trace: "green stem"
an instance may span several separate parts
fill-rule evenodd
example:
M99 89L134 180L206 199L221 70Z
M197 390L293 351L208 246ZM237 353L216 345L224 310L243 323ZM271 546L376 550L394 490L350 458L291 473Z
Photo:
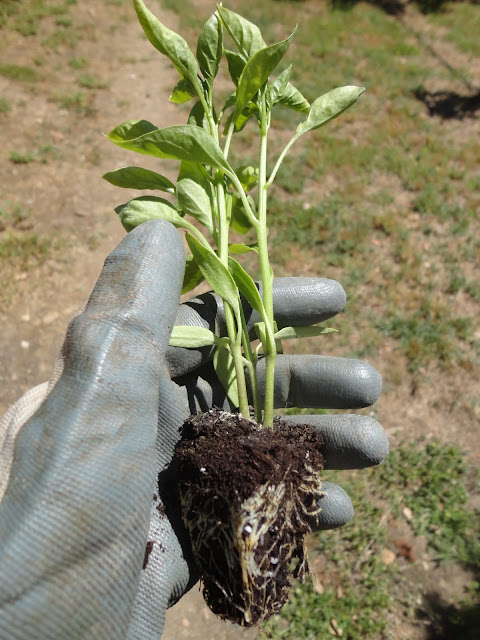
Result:
M287 144L278 158L270 177L266 183L266 188L268 189L270 187L274 180L282 162L292 145L295 143L299 136L295 135Z
M229 149L235 125L233 119L232 120L228 129L225 143L223 151L224 156L227 160L228 157Z
M242 326L242 340L248 374L250 379L250 385L253 402L255 413L255 420L260 424L262 420L262 409L256 367L257 359L252 350L250 339L246 322L242 307L240 307Z
M242 352L242 337L240 313L235 314L231 306L224 300L224 310L228 336L235 368L239 399L239 410L241 414L247 417L249 416L249 406ZM228 226L224 187L222 178L224 178L220 170L217 174L217 197L219 216L218 245L219 257L223 264L228 268L228 259L229 255L228 240Z
M273 335L274 318L273 313L273 275L269 260L267 240L268 231L267 222L267 191L268 187L266 182L267 162L267 137L269 125L269 114L267 114L265 96L262 97L260 130L261 136L259 164L258 199L258 226L256 224L263 295L263 301L266 313L265 324L267 338L263 348L266 360L265 381L264 410L263 423L264 427L273 428L274 392L274 372L276 356L276 347Z

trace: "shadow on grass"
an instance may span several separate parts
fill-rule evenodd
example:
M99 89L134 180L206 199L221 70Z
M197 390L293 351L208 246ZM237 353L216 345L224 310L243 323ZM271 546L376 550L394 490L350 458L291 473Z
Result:
M426 105L430 116L438 115L444 119L457 119L461 120L467 117L475 117L480 110L480 90L471 95L463 95L450 91L442 91L430 92L420 88L414 91L415 97Z
M402 15L409 0L366 0L371 4L381 9L391 15ZM442 12L445 4L450 0L415 0L411 3L416 5L423 14ZM343 10L350 10L361 0L331 0L331 6L336 9ZM471 4L478 4L479 0L470 0Z
M480 603L471 603L462 605L446 604L437 593L431 593L424 597L424 605L433 623L426 635L426 640L477 640L480 636Z

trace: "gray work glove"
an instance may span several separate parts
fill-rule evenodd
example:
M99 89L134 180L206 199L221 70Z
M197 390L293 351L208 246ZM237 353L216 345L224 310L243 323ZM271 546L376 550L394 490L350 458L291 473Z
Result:
M181 521L169 466L183 420L194 410L227 404L219 383L213 378L208 352L168 348L173 322L203 324L222 331L222 310L215 296L207 294L178 307L183 275L184 251L178 232L167 223L155 219L130 232L109 257L84 311L70 323L53 380L27 393L7 413L0 424L0 640L43 640L50 639L153 640L161 637L167 607L177 601L196 580L193 558ZM372 367L359 361L317 356L279 356L277 371L277 406L361 407L374 403L380 394L381 378ZM300 416L318 425L324 435L326 468L355 468L379 463L387 454L388 442L381 426L366 416ZM343 289L331 280L291 278L276 282L275 310L278 326L319 322L340 311L345 301ZM341 489L325 482L326 493L317 527L330 528L342 525L354 515L350 501Z

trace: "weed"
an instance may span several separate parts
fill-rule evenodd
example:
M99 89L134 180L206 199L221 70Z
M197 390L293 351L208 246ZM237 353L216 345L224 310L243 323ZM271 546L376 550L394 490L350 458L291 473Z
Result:
M70 27L72 24L72 18L69 16L65 15L61 15L56 18L55 23L57 26Z
M52 240L47 236L40 236L36 234L16 234L10 233L0 239L0 264L4 264L8 261L15 260L21 268L25 268L34 262L37 263L44 261L48 256L53 244Z
M69 65L72 69L76 70L80 70L85 68L89 65L89 61L87 58L83 57L72 57L69 61Z
M474 326L474 319L470 317L455 316L450 307L427 298L422 302L421 306L412 313L405 313L401 311L394 311L387 321L378 324L378 328L398 339L403 352L407 358L409 371L414 372L426 364L437 363L442 367L447 368L464 363L468 358L466 350L473 336Z
M6 98L4 97L0 97L0 113L7 113L11 111L11 105L10 101Z
M84 93L80 92L74 92L76 93L59 94L50 99L57 104L60 108L68 111L72 111L84 116L92 115L93 109L91 105L91 100L87 99Z
M27 164L31 163L34 159L34 154L30 152L19 152L12 150L9 155L9 160L15 164Z
M83 75L78 78L78 83L83 87L89 89L103 89L108 87L108 83L102 80L91 75Z
M0 64L0 75L1 75L10 79L15 80L22 82L35 82L40 78L36 70L30 67L23 66L11 64Z

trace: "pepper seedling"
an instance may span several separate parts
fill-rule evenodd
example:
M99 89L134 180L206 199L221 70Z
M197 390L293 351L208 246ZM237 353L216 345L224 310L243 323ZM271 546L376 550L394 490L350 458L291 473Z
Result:
M102 176L109 182L120 187L162 191L171 196L169 200L155 196L141 196L115 208L127 232L145 221L157 218L163 219L186 231L186 239L191 252L187 257L182 293L189 291L205 280L224 301L227 336L220 338L206 328L187 326L173 327L170 345L189 348L214 346L213 364L232 404L244 416L250 416L248 390L254 406L256 423L273 428L274 373L276 356L281 348L281 340L324 334L334 330L321 326L276 328L272 298L273 273L268 254L268 195L284 158L294 143L302 136L327 124L355 103L365 89L355 86L343 86L322 95L311 104L290 81L292 64L272 78L288 50L296 31L280 42L267 45L258 26L219 4L200 32L195 56L183 38L163 25L147 8L142 0L132 0L140 23L148 39L157 50L170 59L180 76L169 99L178 105L194 100L187 124L160 128L145 120L130 120L115 128L107 137L119 147L155 157L181 161L176 184L156 172L135 166L123 167ZM267 164L268 141L273 111L283 106L305 116L271 168ZM255 121L259 132L258 165L233 167L229 161L229 152L233 137L240 135L249 121ZM222 105L218 103L214 85L222 59L226 60L227 69L233 84L233 92ZM262 287L262 297L252 278L234 256L252 251L258 255ZM260 345L253 349L243 312L240 293L262 319L254 328ZM257 376L257 364L261 356L265 358L264 402L262 407ZM254 243L233 243L229 232L254 235Z

